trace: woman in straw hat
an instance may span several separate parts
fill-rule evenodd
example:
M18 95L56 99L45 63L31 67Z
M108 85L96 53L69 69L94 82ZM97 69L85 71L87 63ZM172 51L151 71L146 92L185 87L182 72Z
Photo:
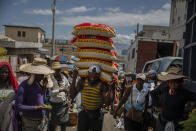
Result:
M163 81L161 85L151 92L152 102L154 108L160 112L159 119L160 125L157 129L157 131L166 131L164 130L173 131L181 131L182 127L177 124L185 118L183 118L185 105L188 101L196 100L196 94L190 92L184 88L183 87L183 81L185 77L183 75L179 75L181 70L177 68L172 68L174 69L171 69L167 72L162 72L162 73L158 75L158 79L162 81Z
M60 62L54 62L52 65L52 69L56 71L55 72L53 76L52 74L51 77L53 82L53 86L51 89L51 96L50 101L52 106L51 115L51 120L49 126L49 130L51 131L55 131L55 130L58 124L59 125L61 126L61 131L65 131L66 129L66 123L68 120L68 100L69 102L68 96L69 88L70 86L68 81L66 77L61 72L62 68L63 68Z
M17 128L13 125L17 125L11 120L14 120L14 113L13 102L15 98L15 93L17 92L18 88L18 83L14 74L12 70L12 68L10 64L6 62L0 62L0 131L5 131L10 130L8 131L13 131L14 128Z
M22 112L22 119L23 127L25 131L41 131L45 130L45 125L46 121L45 120L46 110L49 110L48 106L44 106L44 102L46 95L46 87L49 87L51 83L43 76L46 75L54 73L54 71L49 68L46 64L47 63L45 59L37 58L35 58L33 62L34 63L24 65L21 69L21 71L26 72L31 74L30 78L27 80L23 81L20 85L17 93L16 102L16 106L17 110Z

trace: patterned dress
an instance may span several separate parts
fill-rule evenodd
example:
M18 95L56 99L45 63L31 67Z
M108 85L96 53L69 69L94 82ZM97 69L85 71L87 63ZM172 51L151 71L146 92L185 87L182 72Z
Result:
M7 83L3 85L0 85L0 130L5 131L12 131L14 130L12 118L13 118L13 108L12 108L14 104L15 94L14 90L13 90L12 86Z

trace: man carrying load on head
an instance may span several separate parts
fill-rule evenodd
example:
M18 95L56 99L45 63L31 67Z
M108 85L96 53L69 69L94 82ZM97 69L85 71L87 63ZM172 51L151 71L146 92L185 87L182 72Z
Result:
M102 109L103 104L108 105L110 104L113 99L113 93L111 87L112 83L108 84L101 82L101 80L99 78L101 73L101 69L99 65L95 64L94 64L90 66L88 72L88 78L82 78L78 81L77 86L75 86L76 84L77 73L78 73L76 68L73 72L73 79L72 84L70 89L70 93L73 100L80 91L81 93L82 106L82 110L83 111L79 112L78 120L79 118L78 125L78 131L90 131L88 130L95 131L100 131L102 130L103 116L101 112L101 107Z

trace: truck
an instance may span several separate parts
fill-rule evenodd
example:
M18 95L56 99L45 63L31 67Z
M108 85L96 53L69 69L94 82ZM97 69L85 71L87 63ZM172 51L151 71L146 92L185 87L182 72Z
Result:
M128 73L128 71L132 72L141 73L146 62L149 61L161 58L170 56L171 57L175 57L176 55L178 46L176 42L175 41L167 40L155 40L147 38L138 37L135 41L131 46L129 50L130 50L131 53L128 56L128 62L126 66L126 70Z

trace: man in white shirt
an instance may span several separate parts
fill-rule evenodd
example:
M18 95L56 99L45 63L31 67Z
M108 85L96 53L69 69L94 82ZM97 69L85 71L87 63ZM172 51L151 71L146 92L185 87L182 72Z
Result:
M51 90L51 94L50 101L52 106L51 115L51 120L49 126L49 131L55 131L55 130L58 124L59 125L61 126L61 131L65 131L66 129L66 123L68 120L68 101L69 101L68 97L68 93L70 85L67 79L61 72L62 67L60 63L58 62L54 62L52 65L52 69L55 70L55 74L50 76L52 77L51 78L53 83L53 87Z

